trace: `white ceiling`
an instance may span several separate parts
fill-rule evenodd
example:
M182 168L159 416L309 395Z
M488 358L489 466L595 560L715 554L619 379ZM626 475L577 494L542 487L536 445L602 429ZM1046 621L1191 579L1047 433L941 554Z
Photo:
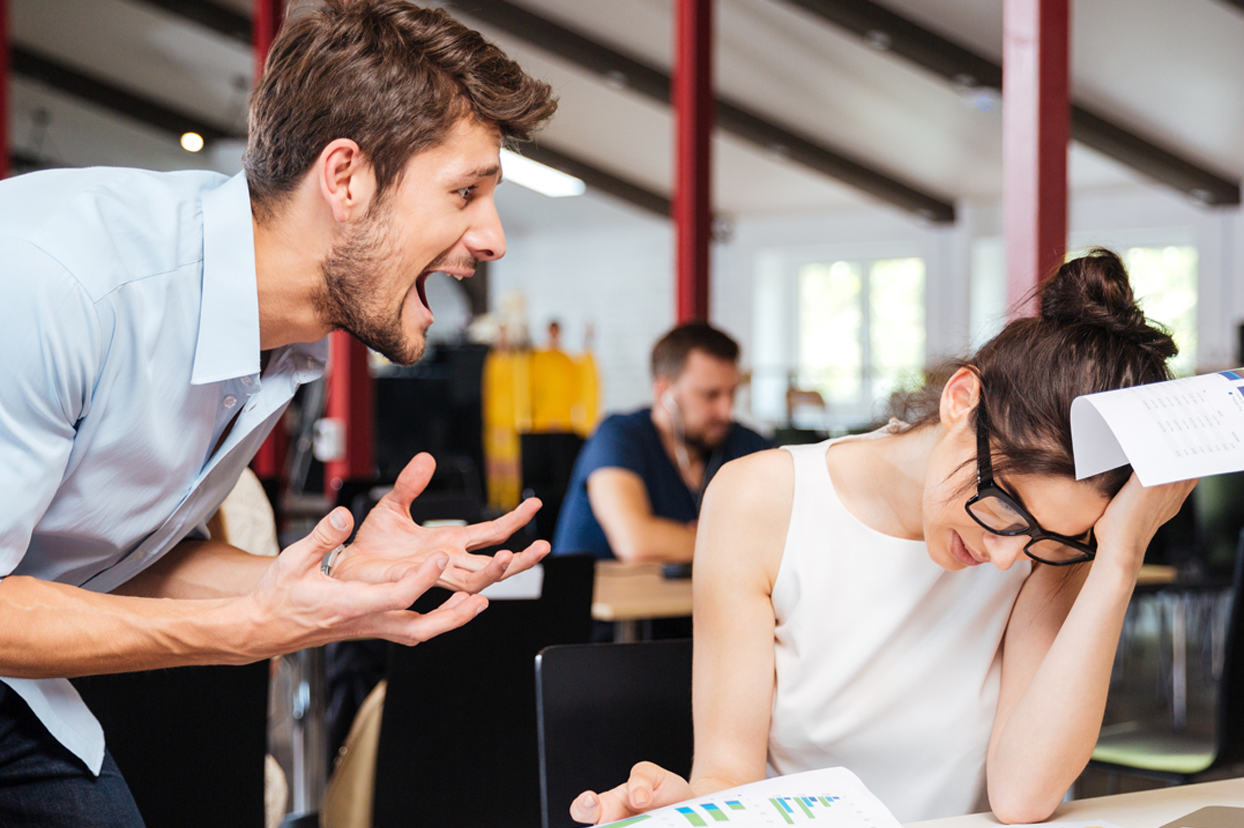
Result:
M716 89L721 94L930 193L950 199L997 197L1001 188L1001 116L997 108L981 113L947 83L780 0L717 0ZM1244 99L1236 87L1244 72L1244 12L1219 0L1081 0L1073 3L1073 93L1078 102L1234 180L1244 176ZM252 59L245 45L137 0L11 0L14 40L184 111L241 131ZM562 105L542 141L662 194L670 191L672 123L666 108L629 90L612 88L601 78L473 19L530 72L553 83ZM226 147L213 159L188 155L171 136L18 78L12 88L14 147L64 164L138 164L158 168L236 165L237 147ZM736 216L854 209L873 200L842 184L720 132L714 141L714 200L717 211ZM668 71L672 37L670 0L518 0L524 7ZM887 6L997 61L1002 47L1002 0L880 0ZM1132 186L1140 175L1092 151L1073 145L1069 178L1075 191ZM520 223L532 229L543 221L608 221L617 214L515 195L507 201L522 204ZM226 0L229 6L245 12L249 0Z

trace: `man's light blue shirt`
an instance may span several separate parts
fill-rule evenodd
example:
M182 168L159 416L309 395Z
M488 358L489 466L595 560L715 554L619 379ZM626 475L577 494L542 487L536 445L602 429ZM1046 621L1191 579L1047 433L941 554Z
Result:
M0 468L0 576L29 576L106 593L133 577L187 536L206 537L205 523L223 500L301 385L321 376L327 354L325 341L274 349L261 377L259 315L252 222L246 178L196 172L165 173L104 168L36 173L0 182ZM101 729L66 680L6 680L58 739L98 774L104 750ZM212 452L232 421L227 438Z

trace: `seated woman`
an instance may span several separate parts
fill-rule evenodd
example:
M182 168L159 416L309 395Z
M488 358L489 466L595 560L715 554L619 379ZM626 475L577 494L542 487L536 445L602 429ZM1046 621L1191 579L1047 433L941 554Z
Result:
M1014 320L938 388L927 389L923 414L864 436L763 452L729 463L713 481L703 506L695 555L694 674L695 764L689 781L647 762L636 766L628 782L603 794L584 792L570 807L576 820L601 823L774 775L838 765L851 769L903 822L963 814L989 806L1003 822L1046 819L1088 761L1101 725L1117 638L1146 548L1157 528L1174 514L1196 481L1144 489L1126 467L1076 482L1068 412L1075 396L1168 379L1166 360L1177 352L1168 334L1148 324L1137 307L1122 262L1110 251L1096 250L1065 265L1039 290L1040 316Z

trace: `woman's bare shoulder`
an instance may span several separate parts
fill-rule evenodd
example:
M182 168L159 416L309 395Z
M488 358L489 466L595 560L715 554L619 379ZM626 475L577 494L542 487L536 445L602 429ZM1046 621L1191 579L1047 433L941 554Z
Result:
M794 496L794 467L790 452L775 449L752 454L727 463L714 477L705 496L697 531L696 561L729 572L753 571L766 584L771 584L781 560Z
M782 449L771 449L744 456L726 463L713 478L709 488L715 499L731 500L732 506L752 511L767 512L775 507L788 506L793 499L794 481L793 459L790 453Z

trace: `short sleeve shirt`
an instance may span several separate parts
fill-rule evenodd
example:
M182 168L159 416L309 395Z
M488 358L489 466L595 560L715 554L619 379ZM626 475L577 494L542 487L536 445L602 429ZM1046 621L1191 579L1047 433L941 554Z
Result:
M615 559L603 530L592 511L587 492L587 479L600 468L619 468L634 472L643 481L654 515L683 523L697 520L701 493L689 489L663 447L651 417L651 409L646 408L629 414L614 415L605 419L584 446L575 462L570 483L559 517L553 541L554 553L590 552L602 559ZM732 459L772 447L770 440L736 422L707 464L704 487L719 467Z

